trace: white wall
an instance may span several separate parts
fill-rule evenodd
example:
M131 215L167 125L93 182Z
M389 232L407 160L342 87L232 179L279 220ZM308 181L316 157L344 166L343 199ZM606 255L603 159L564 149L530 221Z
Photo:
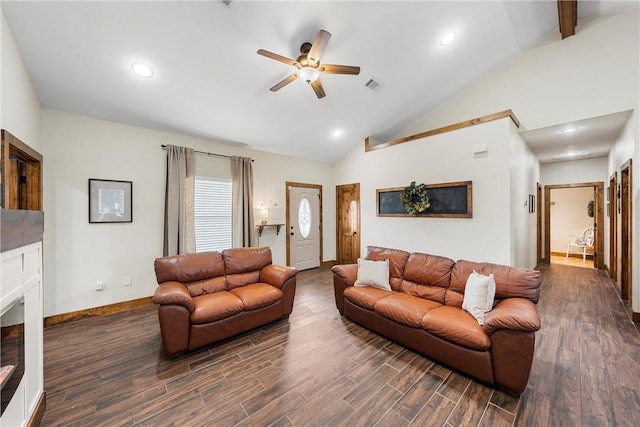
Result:
M546 185L572 184L590 182L602 182L606 183L608 179L607 167L608 163L607 157L579 160L565 162L549 163L540 165L540 172L541 184Z
M537 214L529 212L529 195L536 195L537 185L540 173L539 162L520 135L515 125L510 121L509 145L510 149L510 191L511 201L510 205L511 211L511 265L529 268L534 268L537 262L536 251L536 222Z
M594 187L579 187L573 188L552 189L550 198L551 202L551 212L550 237L551 251L556 252L565 253L569 239L569 235L580 236L583 230L588 227L593 226L594 222L594 218L587 215L587 205L589 201L594 200Z
M159 145L170 144L187 146L199 150L254 158L254 195L257 202L263 199L276 202L284 223L285 181L296 181L323 185L324 225L324 260L335 259L335 195L331 164L304 160L226 145L204 140L70 114L45 108L43 115L44 147L45 265L45 316L64 313L153 295L157 285L153 269L153 260L162 254L166 153ZM124 180L133 181L133 222L121 224L88 224L88 178ZM259 243L272 248L274 263L286 263L285 242L286 234L265 232ZM100 292L93 290L96 280L105 281L106 289ZM122 285L123 276L132 276L133 285L126 287Z
M361 190L361 246L363 255L368 244L436 254L456 259L466 259L511 264L509 157L510 119L506 118L366 153L361 144L334 165L335 185L359 182ZM418 183L442 183L471 180L473 184L473 218L467 219L396 217L376 217L376 189L404 187L414 180ZM487 144L488 150L487 156L475 156L472 149L479 144Z
M26 69L10 28L3 13L1 13L0 24L1 43L0 90L0 128L5 129L35 150L42 153L42 138L41 121L42 109L29 75Z

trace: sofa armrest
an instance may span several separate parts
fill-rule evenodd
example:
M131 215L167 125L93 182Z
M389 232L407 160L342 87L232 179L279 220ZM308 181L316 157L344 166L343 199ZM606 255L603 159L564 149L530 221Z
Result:
M503 329L516 331L533 332L539 330L541 326L540 319L534 304L526 298L506 298L497 303L493 310L486 314L483 327L488 336L498 330Z
M346 264L344 265L336 265L332 267L332 271L334 274L334 283L336 278L342 281L345 287L352 286L356 282L357 276L358 264Z
M270 264L261 269L259 278L260 282L266 283L274 286L281 289L284 283L291 278L297 275L298 270L294 267L282 266Z
M171 281L162 283L158 286L152 299L153 304L166 305L171 305L171 304L183 306L189 310L189 312L193 312L195 308L195 304L185 285L179 282Z

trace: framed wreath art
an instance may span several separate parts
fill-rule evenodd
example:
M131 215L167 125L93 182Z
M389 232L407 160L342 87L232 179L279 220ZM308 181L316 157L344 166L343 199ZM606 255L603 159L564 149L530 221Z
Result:
M413 215L417 215L426 211L430 206L430 197L426 185L422 183L417 185L415 181L412 181L408 187L404 188L402 195L402 204L409 214Z

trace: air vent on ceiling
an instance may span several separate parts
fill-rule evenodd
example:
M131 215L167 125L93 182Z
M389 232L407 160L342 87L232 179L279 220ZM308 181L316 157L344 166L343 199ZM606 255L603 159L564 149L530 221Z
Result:
M383 85L383 83L374 77L373 77L364 85L368 88L374 91L378 91Z

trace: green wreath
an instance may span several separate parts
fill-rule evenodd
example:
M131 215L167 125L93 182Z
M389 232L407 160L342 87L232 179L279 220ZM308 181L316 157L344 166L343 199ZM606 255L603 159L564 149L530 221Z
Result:
M402 197L402 203L409 214L414 215L420 214L430 207L430 197L425 184L416 185L415 181L412 181L410 185L403 190Z

